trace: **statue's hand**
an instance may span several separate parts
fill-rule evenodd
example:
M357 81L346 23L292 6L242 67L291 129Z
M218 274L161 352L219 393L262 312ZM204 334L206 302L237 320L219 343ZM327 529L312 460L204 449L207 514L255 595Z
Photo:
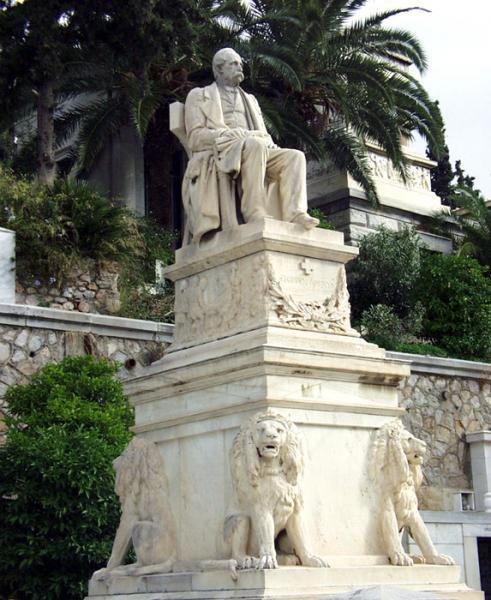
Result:
M223 137L230 139L242 139L248 137L249 137L251 132L245 129L239 127L237 128L229 129L224 132L222 136Z

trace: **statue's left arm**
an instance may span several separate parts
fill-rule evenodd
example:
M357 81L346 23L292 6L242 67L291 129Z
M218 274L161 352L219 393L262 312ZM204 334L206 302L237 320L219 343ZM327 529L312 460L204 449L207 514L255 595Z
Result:
M278 147L274 142L266 127L262 113L261 109L257 100L253 95L249 94L248 93L247 97L250 103L250 107L253 112L257 127L259 132L260 132L268 137L270 141L270 147L274 148Z

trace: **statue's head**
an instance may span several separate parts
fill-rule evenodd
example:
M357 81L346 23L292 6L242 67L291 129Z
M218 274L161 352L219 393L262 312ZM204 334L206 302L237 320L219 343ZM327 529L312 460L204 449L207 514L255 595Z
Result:
M244 78L242 64L242 59L239 54L230 48L223 48L214 55L212 63L212 67L216 82L220 85L237 86L242 82Z

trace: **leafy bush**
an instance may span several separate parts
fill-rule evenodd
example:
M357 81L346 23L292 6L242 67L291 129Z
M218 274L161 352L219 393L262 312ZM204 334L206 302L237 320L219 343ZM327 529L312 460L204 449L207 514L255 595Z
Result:
M399 317L395 312L394 308L390 306L382 304L374 305L363 312L360 322L362 333L367 340L375 343L389 350L398 350L401 344L407 344L417 341L417 336L421 331L424 308L419 302L413 306L404 318Z
M318 227L324 229L331 230L335 230L334 224L330 221L328 219L321 209L317 208L312 208L308 210L309 215L315 218L319 219L319 223Z
M129 318L139 319L170 323L174 323L174 289L173 284L167 283L155 285L142 284L138 287L125 286L122 291L121 300L122 307L119 315Z
M426 312L423 324L423 334L453 355L465 358L479 358L486 359L491 357L491 281L487 275L487 269L479 264L476 260L468 257L431 254L423 258L421 273L415 292L415 297L424 304Z
M420 342L418 343L402 343L396 344L394 350L401 352L414 354L425 355L440 357L448 357L449 353L444 349L429 343Z
M419 275L420 269L420 253L421 243L417 232L411 228L405 228L398 232L392 232L382 226L377 232L364 236L361 241L359 257L352 263L349 273L349 289L354 321L358 321L361 317L362 313L373 305L382 304L392 307L395 314L403 319L411 312L413 304L412 297L412 291Z
M401 319L395 314L392 307L382 304L378 304L372 306L363 312L360 323L363 336L368 340L387 349L394 349L403 334L403 327Z
M90 262L105 260L119 262L121 271L120 284L122 315L135 318L153 318L157 320L169 320L173 295L172 288L165 288L154 294L147 291L155 282L155 267L156 259L167 265L173 261L174 234L159 227L153 220L135 215L125 207L112 203L102 194L86 184L73 181L57 180L53 186L41 186L25 178L14 176L10 171L0 168L0 225L16 231L16 265L19 278L26 283L37 280L46 284L56 281L59 287L73 266L87 266Z
M16 177L10 172L2 170L0 174L0 226L16 231L17 272L24 279L35 278L47 280L52 277L59 280L71 267L88 259L121 261L144 253L144 247L136 218L126 208L110 203L106 197L86 184L73 181L58 180L53 186L43 186L23 178Z
M29 385L20 385L9 388L6 398L9 408L7 442L0 449L0 596L8 598L78 600L84 596L88 579L93 571L105 563L110 553L112 540L119 521L118 501L113 491L112 461L119 455L130 438L129 427L132 422L132 412L123 394L121 385L113 376L117 368L106 361L98 361L90 356L66 358L60 365L48 365L36 374Z

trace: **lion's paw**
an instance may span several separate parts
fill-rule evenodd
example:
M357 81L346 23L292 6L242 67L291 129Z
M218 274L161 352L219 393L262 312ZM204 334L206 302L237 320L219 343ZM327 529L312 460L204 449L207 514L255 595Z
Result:
M93 573L92 578L95 581L102 581L106 580L110 577L111 573L107 568L101 568Z
M411 558L412 559L414 564L424 564L426 563L426 559L421 555L417 554L413 555L412 553Z
M273 569L278 568L278 563L275 555L271 554L264 554L260 556L260 557L255 568L259 570L264 569Z
M454 559L447 555L443 555L438 554L427 557L426 556L426 561L428 564L443 565L454 565L455 563Z
M398 566L413 566L413 559L407 554L403 552L395 552L389 556L389 561L390 559L391 564Z
M322 567L328 567L328 564L321 558L317 556L313 555L310 555L303 557L301 562L302 566L309 567L321 568Z
M252 569L256 568L259 560L252 556L244 555L246 556L239 557L237 560L237 569L241 570Z

